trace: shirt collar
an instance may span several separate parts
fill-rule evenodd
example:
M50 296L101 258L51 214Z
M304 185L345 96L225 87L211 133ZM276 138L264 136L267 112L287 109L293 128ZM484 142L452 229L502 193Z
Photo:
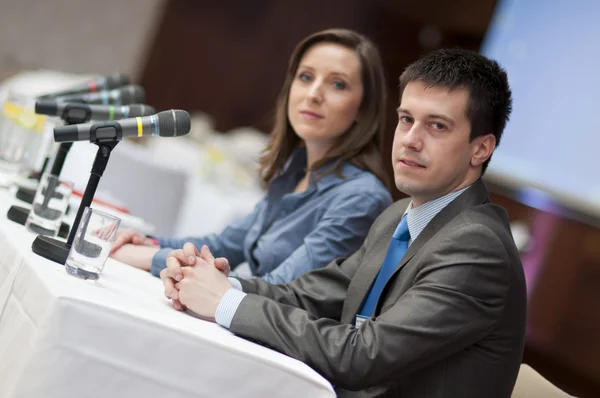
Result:
M412 206L412 200L409 204L404 214L407 216L407 222L409 231L411 238L410 243L414 242L420 234L433 218L450 203L466 190L469 186L456 191L452 192L436 199L427 202L414 208Z
M295 174L306 169L307 162L306 155L306 150L303 146L293 151L292 153L279 174L281 176Z
M318 190L324 190L332 186L339 184L343 179L347 179L361 173L363 171L349 162L345 162L342 167L342 178L334 171L322 177L319 176L319 172L312 172L310 178L310 183L315 184ZM328 171L332 168L334 163L335 163L336 159L332 159L318 171L324 172Z
M322 177L319 176L319 171L324 172L328 171L334 164L337 159L332 159L317 171L311 173L309 185L315 186L318 190L324 190L332 186L339 184L342 180L335 171ZM287 176L298 173L303 173L307 166L306 151L306 147L300 147L294 151L280 173L279 176ZM361 169L351 164L351 162L345 162L342 168L342 174L344 178L349 178L361 173Z

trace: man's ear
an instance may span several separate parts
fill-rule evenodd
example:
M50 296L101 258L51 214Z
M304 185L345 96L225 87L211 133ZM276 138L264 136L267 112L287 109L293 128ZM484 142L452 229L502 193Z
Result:
M496 137L492 134L487 134L487 135L476 137L471 143L472 152L471 157L471 166L476 167L481 165L491 157L495 148L496 144Z

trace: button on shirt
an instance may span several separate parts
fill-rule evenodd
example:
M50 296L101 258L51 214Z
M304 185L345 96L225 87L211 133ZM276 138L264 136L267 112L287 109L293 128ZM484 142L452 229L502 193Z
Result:
M360 247L371 225L381 212L391 204L391 196L381 181L371 173L360 169L347 162L342 168L344 179L333 172L319 179L317 173L312 173L306 191L294 193L294 189L305 174L306 162L306 153L303 148L295 151L283 170L271 183L265 196L256 206L252 213L228 226L221 234L214 234L199 238L192 237L181 239L157 238L161 249L153 258L151 272L157 276L166 265L166 258L169 252L182 247L187 242L192 242L199 248L205 243L216 257L226 257L233 268L240 263L247 262L253 275L272 283L287 283L309 270L323 267L336 258L350 255Z
M408 228L410 235L409 245L413 243L429 223L438 213L468 188L468 186L462 189L425 203L412 209L412 201L408 206L404 214L407 219ZM223 297L217 308L215 316L215 321L223 327L229 328L236 312L241 302L246 294L242 290L241 282L234 278L228 278L233 288L228 291Z

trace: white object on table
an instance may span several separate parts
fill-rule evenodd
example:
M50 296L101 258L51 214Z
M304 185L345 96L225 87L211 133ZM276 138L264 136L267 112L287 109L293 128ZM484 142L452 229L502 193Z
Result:
M134 397L293 397L335 397L332 386L313 370L301 362L236 336L220 326L175 311L164 296L161 281L145 272L110 259L98 282L83 281L67 274L62 266L34 254L30 249L34 236L23 227L2 217L0 221L0 364L0 396L25 398ZM0 211L4 215L13 201L7 191L0 191Z

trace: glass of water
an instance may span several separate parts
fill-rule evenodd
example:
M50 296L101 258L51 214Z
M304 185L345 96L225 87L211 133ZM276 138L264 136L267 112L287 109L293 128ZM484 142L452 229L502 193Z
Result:
M120 222L119 218L91 208L87 206L84 211L68 256L65 267L68 273L83 279L97 280L102 271L116 237Z
M25 225L30 231L40 235L44 235L53 237L57 237L62 221L62 219L68 207L70 197L72 193L73 183L69 181L62 180L58 177L52 174L46 173L41 178Z

